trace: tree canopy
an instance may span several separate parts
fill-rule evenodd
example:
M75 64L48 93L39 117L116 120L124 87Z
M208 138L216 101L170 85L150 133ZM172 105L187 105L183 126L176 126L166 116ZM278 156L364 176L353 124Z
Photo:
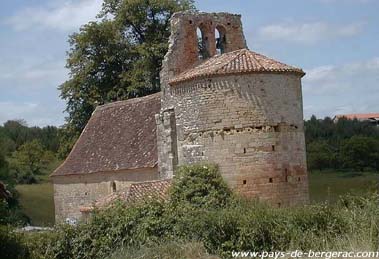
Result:
M22 145L17 151L13 152L10 161L10 169L14 172L12 172L17 179L19 183L33 183L37 181L36 176L41 174L43 169L46 169L50 162L54 160L54 154L50 151L46 151L38 140L33 140Z

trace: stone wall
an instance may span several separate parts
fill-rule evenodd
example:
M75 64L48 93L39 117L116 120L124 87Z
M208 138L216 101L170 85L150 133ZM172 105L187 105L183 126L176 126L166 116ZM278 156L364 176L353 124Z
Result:
M224 178L233 189L249 197L258 197L280 206L303 203L308 202L308 183L306 167L302 104L301 81L300 76L289 74L251 74L243 75L217 77L210 79L201 79L181 83L170 88L171 101L175 111L179 165L203 161L209 161L218 164Z
M170 79L179 74L187 69L196 65L203 61L199 58L198 47L197 28L201 29L204 44L210 57L216 55L216 42L215 33L217 28L223 38L224 52L228 52L244 48L247 48L242 26L240 15L225 13L177 12L171 18L171 35L169 41L169 48L162 64L162 68L160 76L163 95L162 109L164 110L171 107L168 83Z
M85 206L89 206L96 200L118 190L124 189L129 187L130 183L153 180L158 179L158 172L157 168L145 168L147 169L142 169L119 171L103 172L99 173L76 175L56 176L52 177L54 188L54 197L56 222L58 222L69 218L78 220L81 216L80 207Z
M178 163L177 148L177 141L176 126L175 113L173 109L169 109L167 110L163 110L155 116L157 127L157 139L158 159L158 163L160 170L160 179L170 179L173 177L174 171Z

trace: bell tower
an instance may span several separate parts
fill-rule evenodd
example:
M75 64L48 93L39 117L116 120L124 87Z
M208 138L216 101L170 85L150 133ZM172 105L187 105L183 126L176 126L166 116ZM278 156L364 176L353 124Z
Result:
M162 64L161 76L161 85L163 96L162 109L170 106L167 94L169 86L168 83L170 79L186 70L195 66L207 59L217 54L221 54L240 49L247 48L242 26L240 15L225 13L182 12L177 12L171 18L171 35L169 39L169 48Z
M160 178L164 179L171 178L178 163L177 132L177 115L174 108L176 104L172 97L169 82L172 78L218 54L222 54L247 47L242 28L241 17L240 15L225 13L180 12L177 12L171 18L171 34L169 40L169 47L162 64L162 69L160 73L162 94L160 114L156 114L158 151L158 164L160 172Z

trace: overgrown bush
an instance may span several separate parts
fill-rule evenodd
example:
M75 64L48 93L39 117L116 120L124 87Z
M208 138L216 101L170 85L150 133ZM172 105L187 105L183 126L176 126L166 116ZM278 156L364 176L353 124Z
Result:
M164 251L157 248L161 243L171 247L172 239L182 243L187 241L203 244L207 252L225 258L231 258L231 251L282 251L299 249L330 250L334 248L338 250L358 250L362 248L369 250L377 250L379 222L378 196L356 198L346 197L335 205L322 204L292 208L275 208L259 202L246 200L233 196L220 177L216 167L201 165L182 168L173 183L170 200L166 202L152 200L128 205L117 203L107 209L95 212L88 222L81 223L77 226L59 225L51 234L42 234L37 238L29 238L26 242L32 251L33 258L46 259L67 259L108 258L113 252L123 248L133 249L128 253L120 254L127 258L132 258L132 254L137 255L140 248L148 254L158 253L155 258L167 258Z
M14 232L13 229L7 226L1 226L0 224L0 258L3 259L19 259L17 258L23 259L28 258L29 254L28 255L28 250L25 246L22 240L20 235Z
M174 178L173 184L170 191L170 197L172 204L183 206L189 205L194 207L213 208L225 206L231 197L231 192L218 170L217 166L212 164L194 164L196 165L191 165L179 167Z
M15 195L6 200L0 200L0 225L25 226L23 225L25 225L30 222L30 220L22 211L18 203L17 197L17 193L15 192L11 192Z
M201 243L197 242L177 242L171 241L166 243L159 243L148 246L143 246L138 248L128 247L122 249L113 255L111 259L170 259L218 259L218 257L209 255L204 247Z

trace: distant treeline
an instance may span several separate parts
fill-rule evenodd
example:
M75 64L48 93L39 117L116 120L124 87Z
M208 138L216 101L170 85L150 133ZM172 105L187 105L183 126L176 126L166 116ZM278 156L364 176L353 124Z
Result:
M58 134L59 130L56 126L47 126L42 128L38 127L28 127L25 121L19 120L15 120L9 121L0 126L0 181L8 183L32 183L37 181L37 176L45 172L50 163L56 160L56 154L59 148L59 138Z
M305 121L305 133L307 153L307 158L309 170L324 170L328 169L339 170L368 170L375 171L379 170L379 127L369 123L356 120L341 119L334 121L329 117L320 120L313 115L310 119ZM65 137L62 133L61 129L54 126L38 127L28 127L25 121L19 120L12 120L5 123L0 128L0 181L19 183L32 183L38 181L38 175L48 172L49 167L57 158L60 148L60 143L65 143Z
M327 169L340 170L357 170L361 171L366 170L375 171L379 171L379 127L368 122L363 122L356 120L350 120L343 118L333 121L329 116L322 119L317 119L314 115L309 120L305 121L305 134L307 153L307 161L309 170L323 170Z
M9 120L2 125L4 126L0 126L0 143L3 150L4 146L7 150L7 152L12 152L16 150L21 146L27 142L34 140L38 140L43 146L47 150L49 150L55 153L58 151L59 145L58 133L59 129L55 126L37 127L28 127L26 122L22 120Z

